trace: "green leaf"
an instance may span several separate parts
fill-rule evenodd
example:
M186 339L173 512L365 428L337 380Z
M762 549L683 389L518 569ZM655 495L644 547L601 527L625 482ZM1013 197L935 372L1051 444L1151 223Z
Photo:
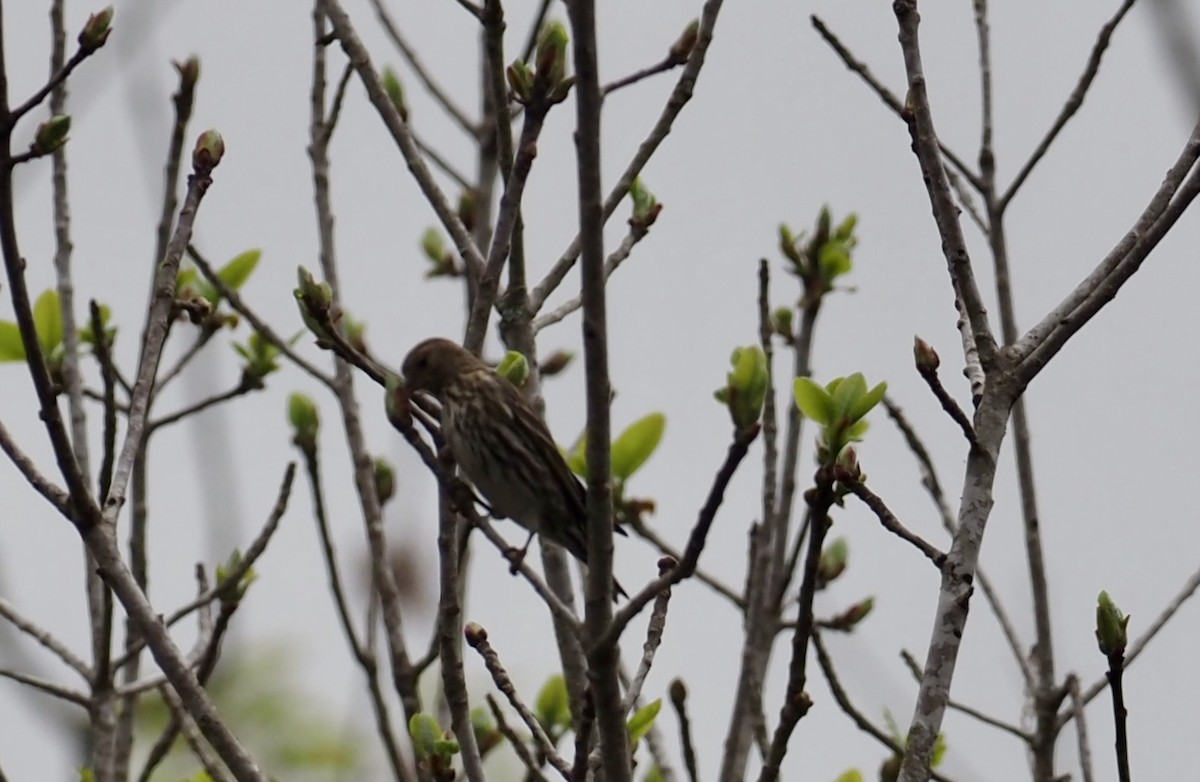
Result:
M887 382L881 382L862 395L849 411L849 417L853 420L858 421L868 414L883 398L887 390Z
M0 362L26 361L26 355L18 324L8 321L0 321Z
M611 461L612 476L621 481L625 481L637 471L656 450L664 433L666 423L665 416L657 412L648 415L628 426L612 444Z
M844 435L845 442L860 442L864 439L865 435L869 428L869 422L865 420L859 420L846 429Z
M827 427L833 423L835 416L833 399L828 391L807 377L796 377L793 389L795 402L802 413L816 424Z
M100 324L105 333L105 337L110 343L115 336L116 328L106 328L111 316L111 309L108 305L100 304L99 308ZM94 346L97 342L96 337L91 328L91 319L90 315L85 319L86 323L81 326L79 332L81 342L87 344Z
M529 367L528 362L524 355L518 351L509 350L496 369L497 373L506 379L515 386L519 387L524 384L529 374Z
M819 253L819 262L822 275L828 283L839 277L851 271L852 265L850 254L844 244L840 242L833 241L821 246Z
M435 754L445 757L453 756L460 751L460 746L458 742L452 739L444 738L435 742L434 747Z
M853 241L853 235L857 222L857 214L851 213L836 228L834 234L835 239L842 242Z
M661 708L663 699L659 698L637 710L627 723L627 730L629 734L630 743L636 743L650 730Z
M900 731L899 727L889 709L884 709L883 716L889 735L895 743L903 747L905 744L905 737Z
M423 760L436 753L438 743L444 740L444 733L434 717L426 713L422 712L413 715L409 722L409 732L413 742L413 750L418 760Z
M232 290L237 291L244 285L255 269L261 257L261 249L250 249L238 255L230 261L217 272L217 276Z
M837 778L836 782L864 782L864 776L856 769L850 769L842 774Z
M934 768L938 767L944 760L947 749L947 745L944 733L939 733L935 739L930 762L930 766Z
M51 289L43 292L34 303L33 312L39 343L47 358L63 341L62 311L57 291Z
M572 449L566 456L567 463L572 472L583 479L587 479L587 463L586 459L587 437L585 431L578 439Z
M572 727L568 693L564 678L561 674L549 677L536 698L535 713L540 723L548 732L552 728L566 730Z
M862 373L854 373L842 379L833 392L833 403L835 414L833 423L839 423L844 419L851 418L850 411L855 408L858 402L867 392L866 382Z
M665 782L665 780L662 772L658 765L652 765L645 775L642 779L642 782Z
M177 298L183 298L184 291L193 283L197 276L198 270L194 267L189 267L182 270L177 274L175 292Z

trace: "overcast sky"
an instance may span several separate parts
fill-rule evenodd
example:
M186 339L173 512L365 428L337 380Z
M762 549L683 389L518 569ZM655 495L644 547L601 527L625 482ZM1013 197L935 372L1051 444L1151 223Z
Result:
M668 414L666 439L628 491L657 500L654 524L668 539L683 542L729 439L728 415L712 400L733 346L755 341L756 260L773 259L775 304L788 304L798 292L775 252L778 223L808 227L822 205L860 217L852 290L829 298L818 328L813 370L820 381L858 370L888 386L930 443L952 502L961 483L965 445L911 367L911 338L918 333L938 349L949 389L966 402L952 295L907 129L830 52L808 24L815 12L899 95L904 80L894 18L887 2L727 2L694 98L643 176L665 211L609 287L615 429L655 409ZM217 261L259 247L264 259L244 295L283 334L301 328L291 295L296 264L317 267L307 143L311 8L295 0L160 3L118 2L113 38L71 81L70 179L77 295L109 303L119 326L118 359L132 362L151 265L175 75L169 61L197 54L203 68L192 132L217 127L229 147L197 220L196 243ZM1096 593L1107 588L1140 632L1196 568L1200 529L1187 493L1197 469L1195 383L1198 219L1189 213L1113 303L1056 358L1027 393L1060 675L1073 670L1088 684L1104 672L1092 633ZM1184 142L1195 118L1149 9L1138 6L1118 31L1086 104L1012 204L1007 220L1018 320L1027 327L1059 301L1129 228ZM265 518L292 450L283 412L286 393L300 388L316 395L325 418L326 484L342 560L362 596L364 539L333 402L290 368L270 378L268 390L157 436L152 450L152 600L164 613L191 596L191 563L216 561L249 540ZM352 82L331 155L343 295L379 357L396 365L410 346L430 334L462 336L462 296L456 282L425 280L418 238L435 220L359 85ZM855 635L828 639L844 681L860 709L877 720L886 708L906 727L916 689L898 655L905 648L923 658L938 586L934 570L853 503L836 513L834 533L850 539L851 568L817 603L822 616L875 594L876 612ZM292 504L237 620L238 641L251 649L285 645L305 691L333 718L371 726L359 672L351 666L328 596L305 483L299 480ZM1007 183L1051 123L1117 0L996 3L992 17L998 176ZM87 648L79 539L4 462L0 463L0 594L84 655ZM703 778L715 778L738 664L741 622L728 604L691 582L676 589L663 646L645 692L652 699L677 675L689 682ZM1127 676L1131 752L1137 776L1162 780L1191 763L1200 615L1189 604ZM944 141L971 162L978 144L978 83L971 3L925 3L922 39L936 126ZM554 660L547 613L491 550L480 549L466 616L486 627L523 693L532 699ZM570 105L551 113L527 190L525 214L530 277L542 275L576 233ZM372 450L396 460L401 491L387 511L389 536L412 550L432 593L436 498L433 482L383 420L379 389L359 382ZM63 750L49 702L0 680L0 764L13 782L70 779L78 759ZM885 753L838 712L814 667L809 682L815 705L793 738L784 779L829 780L855 765L871 778ZM472 111L477 101L474 21L454 2L402 0L390 4L432 71ZM601 72L607 81L659 60L700 4L605 2L601 10ZM1011 722L1021 721L1021 679L985 603L975 600L953 696ZM983 560L1027 644L1034 636L1010 451L1005 450ZM880 415L860 455L871 484L912 529L939 543L946 539L899 436ZM757 446L737 476L711 536L702 565L736 586L743 582L747 528L760 512L761 449ZM1007 781L1025 773L1024 751L1013 738L951 712L945 772L959 780ZM605 103L604 172L612 182L655 119L675 77L667 74L616 94ZM393 63L405 77L415 130L459 166L471 171L471 143L429 102L378 29L367 2L345 3L379 64ZM18 224L32 290L53 285L48 161L18 171ZM42 3L21 2L4 7L10 93L19 100L45 81L49 34ZM26 372L0 366L0 418L48 473L54 470ZM183 383L159 402L163 412L236 384L239 365L224 333ZM560 443L574 440L585 420L581 364L547 384L547 418ZM1088 710L1098 780L1115 780L1108 701L1102 696ZM617 570L627 587L651 577L655 556L637 541L619 540ZM35 659L37 674L79 686L40 649L22 641L23 655L0 648L0 666ZM788 646L781 642L763 698L772 725L781 702ZM578 316L542 332L540 350L579 349ZM534 3L511 4L509 51L520 45ZM992 302L990 272L979 232L967 226L978 273ZM408 625L413 647L423 650L432 613L417 611ZM472 696L479 699L493 687L476 659L468 658ZM1073 738L1063 735L1059 771L1077 772ZM68 3L69 30L77 31L91 8ZM676 719L665 711L658 721L675 747ZM623 236L624 206L608 232L610 246ZM627 637L630 656L640 648L640 626ZM29 118L16 134L25 145L36 122ZM806 447L800 480L810 475L812 449ZM574 274L551 304L573 295ZM305 356L329 361L304 340ZM13 318L5 295L0 318Z

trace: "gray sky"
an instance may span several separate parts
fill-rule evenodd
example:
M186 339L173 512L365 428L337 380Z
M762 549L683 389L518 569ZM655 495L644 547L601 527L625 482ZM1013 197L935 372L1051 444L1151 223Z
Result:
M727 3L695 95L643 177L666 209L609 287L615 428L657 409L668 413L667 437L629 490L658 501L654 524L666 537L683 542L729 439L729 419L710 394L723 380L731 347L755 340L755 262L771 257L777 305L798 293L775 252L778 223L807 228L823 203L861 218L852 293L832 296L821 317L814 360L818 380L862 370L872 382L884 379L932 446L950 500L956 499L966 448L911 366L911 339L918 333L940 350L946 384L966 401L950 286L907 130L821 43L807 20L815 12L898 94L904 81L894 17L885 2ZM219 128L229 147L197 222L197 243L217 261L258 246L264 258L245 295L284 334L300 328L291 295L296 264L317 265L307 144L310 7L295 1L158 3L119 2L112 41L72 79L71 190L77 291L112 305L119 328L118 358L131 361L148 281L175 77L168 60L199 54L203 68L192 131ZM1198 565L1195 511L1177 499L1196 471L1194 384L1197 217L1187 215L1115 301L1056 358L1027 394L1061 674L1074 669L1087 684L1104 671L1092 633L1095 595L1108 589L1140 631ZM1027 327L1066 295L1132 224L1186 138L1192 119L1146 8L1136 8L1118 32L1087 102L1009 209L1009 243L1020 324ZM163 612L190 597L192 562L216 560L250 539L267 514L291 449L283 412L287 391L304 388L318 397L325 419L326 482L343 563L362 585L363 537L333 403L291 369L271 378L268 390L157 437L152 448L152 599ZM433 216L357 83L352 83L332 152L342 293L378 356L393 363L425 335L462 333L461 292L451 281L425 282L416 243ZM886 707L906 726L916 690L897 654L904 647L923 657L938 584L932 569L852 502L833 528L852 542L851 570L817 601L825 616L873 594L877 611L855 635L828 639L859 709L877 719ZM242 642L288 645L305 689L329 711L370 728L368 708L331 610L304 481L298 481L292 505L236 623ZM1007 183L1041 136L1077 79L1097 31L1117 2L996 3L992 11L998 173ZM87 650L78 535L45 507L6 461L0 464L0 593L83 654ZM696 583L678 588L646 695L657 698L675 675L689 683L703 775L716 775L741 645L739 616ZM1192 657L1200 623L1188 605L1127 676L1132 766L1144 778L1169 778L1194 730L1189 703L1200 682ZM935 120L943 140L971 162L978 142L978 84L970 3L925 3L922 36ZM534 697L553 659L546 611L491 550L481 549L466 617L485 625L524 693ZM545 272L575 234L572 110L551 114L527 190L525 217L531 278ZM792 740L785 779L826 780L855 765L870 777L885 753L839 714L813 665L809 685L816 704ZM389 535L416 550L433 584L435 486L383 419L378 389L359 383L372 450L396 459L401 494L388 508ZM600 68L608 80L658 60L699 6L667 0L603 5ZM454 2L391 3L428 65L469 109L477 103L473 22ZM57 745L46 701L0 681L0 762L12 781L69 779L74 760ZM986 605L976 599L953 696L1013 722L1020 721L1021 681ZM859 454L873 486L910 527L938 543L945 539L898 434L880 416ZM1006 450L983 558L1024 639L1033 635L1011 456ZM747 528L760 509L761 449L756 446L727 496L702 564L734 585L742 583ZM945 771L960 780L1008 780L1025 771L1018 742L951 712ZM605 106L604 168L611 182L648 131L675 77L666 75L613 95ZM52 286L48 162L20 169L18 220L32 290ZM10 3L4 19L11 93L26 96L44 81L49 35L41 3ZM48 472L52 465L26 372L3 366L0 417ZM163 412L237 383L236 356L222 344L160 403ZM470 145L408 77L411 118L419 134L469 171ZM572 441L584 424L582 366L547 384L548 421L560 441ZM1098 780L1114 779L1108 700L1101 696L1088 711ZM655 557L637 542L618 541L618 574L628 586L652 576ZM364 2L345 3L379 63L400 64ZM777 720L789 649L780 643L765 695L769 721ZM579 348L578 319L543 332L540 350ZM477 659L467 658L472 694L479 699L492 687ZM525 36L526 3L510 9L510 49ZM30 644L40 675L78 685ZM992 285L979 233L967 227L983 285ZM414 648L424 649L429 613L408 624ZM1073 738L1063 737L1059 770L1076 770ZM76 31L90 10L70 3L68 28ZM624 206L608 231L611 244L624 235ZM676 719L665 710L659 722L674 747ZM641 645L640 629L627 637L630 655ZM30 118L17 134L23 145L36 123Z

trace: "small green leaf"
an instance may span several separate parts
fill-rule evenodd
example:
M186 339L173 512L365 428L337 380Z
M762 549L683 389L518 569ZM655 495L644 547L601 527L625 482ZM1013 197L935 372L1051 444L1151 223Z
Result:
M244 285L255 269L261 257L261 249L250 249L240 254L231 260L217 272L217 276L232 290L237 291Z
M535 712L539 722L548 731L553 728L564 730L570 729L572 725L568 693L564 677L560 675L554 675L548 679L537 696L535 707Z
M387 96L402 118L407 121L408 117L403 85L395 71L389 66L385 66L383 71L381 80Z
M497 373L506 379L515 386L519 387L524 384L529 374L529 367L528 362L524 355L518 351L509 350L496 369Z
M665 782L663 774L659 766L653 764L642 779L642 782Z
M43 292L34 303L33 312L39 343L44 353L48 356L63 342L62 312L57 291L51 289Z
M194 267L189 267L181 270L177 275L176 282L175 294L177 298L184 298L188 287L197 278L198 270Z
M458 742L452 739L444 738L435 742L434 747L435 754L448 758L457 754L460 750L460 746Z
M437 746L444 738L444 733L434 717L424 712L421 712L413 715L409 722L409 731L413 744L414 753L418 760L424 760L437 752Z
M865 435L869 428L869 422L864 419L856 422L845 430L844 439L847 442L860 442L864 439Z
M862 395L849 411L849 416L853 421L858 421L864 418L883 398L887 390L887 382L881 382Z
M585 431L579 438L566 457L567 464L573 473L582 478L587 479L587 462L586 457L587 439Z
M939 733L935 739L930 762L931 768L936 768L943 762L947 749L947 745L944 733Z
M636 743L650 730L661 708L662 700L659 698L637 710L627 723L627 730L629 734L630 743Z
M845 419L853 420L850 412L867 392L866 382L862 373L856 372L842 379L833 391L834 423L838 423Z
M1106 591L1101 591L1098 596L1096 612L1096 629L1095 633L1100 651L1107 656L1111 657L1123 655L1127 642L1127 626L1130 618L1122 612L1111 598Z
M829 426L834 422L835 416L834 402L829 392L808 377L796 377L793 389L795 402L802 413L816 424L823 426Z
M108 328L108 324L111 316L111 307L100 303L99 308L99 313L100 325L103 330L106 340L111 344L115 337L116 332L116 328ZM95 345L97 341L96 336L93 332L91 325L91 318L90 315L86 318L86 323L79 328L80 342L91 345Z
M26 361L26 355L18 324L8 321L0 321L0 362Z
M646 416L627 427L612 444L611 466L613 477L623 482L634 474L656 450L664 433L666 422L664 414L655 412Z

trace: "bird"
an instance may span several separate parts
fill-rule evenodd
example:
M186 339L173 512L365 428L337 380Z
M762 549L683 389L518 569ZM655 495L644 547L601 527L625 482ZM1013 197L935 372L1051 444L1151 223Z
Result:
M424 391L440 402L442 435L456 464L486 501L496 518L510 518L531 533L519 556L523 555L535 534L562 547L585 565L588 560L588 531L585 487L568 467L545 423L517 388L476 356L450 339L435 337L424 340L412 348L403 361L401 370L409 392ZM614 579L614 595L628 596Z

